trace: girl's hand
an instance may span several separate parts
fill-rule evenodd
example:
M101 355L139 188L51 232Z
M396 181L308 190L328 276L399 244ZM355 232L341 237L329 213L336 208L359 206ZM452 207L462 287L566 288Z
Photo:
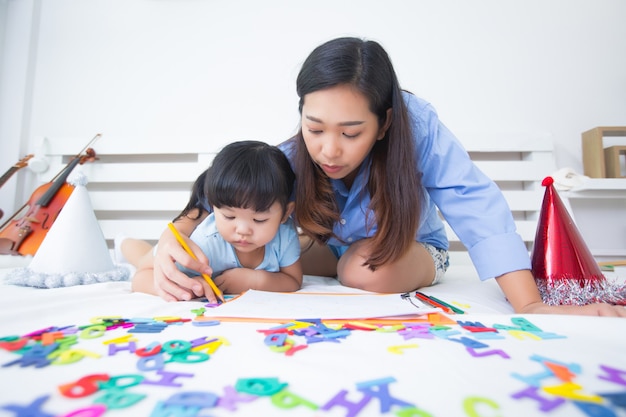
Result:
M302 272L299 259L292 265L285 267L281 267L280 271L276 272L246 268L233 268L225 271L220 275L214 279L215 284L225 293L232 294L238 294L251 289L266 291L285 292L291 292L299 290L302 285Z
M178 269L174 262L177 262L185 267L202 273L203 272L210 275L212 271L208 264L208 260L200 249L189 239L183 233L183 237L198 259L194 260L180 245L169 229L166 229L161 235L154 258L154 287L158 295L168 301L190 300L190 299L206 295L209 301L215 302L216 298L210 289L206 292L204 287L199 279L190 278ZM211 300L211 295L215 299Z

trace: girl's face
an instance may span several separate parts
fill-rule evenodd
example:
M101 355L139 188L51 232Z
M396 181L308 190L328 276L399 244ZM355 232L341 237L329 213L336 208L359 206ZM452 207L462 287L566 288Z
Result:
M370 111L368 99L352 86L345 84L314 92L305 95L302 108L301 122L303 138L309 154L315 163L332 179L342 179L350 187L361 164L368 155L377 140L382 140L387 129L390 119L390 110L388 111L387 122L383 127L379 126L378 119L376 115Z
M262 212L258 212L252 209L247 209L224 206L220 208L214 206L215 220L217 229L221 236L239 252L249 253L263 247L273 239L276 234L281 223L285 222L293 209L293 203L289 203L288 209L284 215L282 207L280 203L276 202L266 211Z

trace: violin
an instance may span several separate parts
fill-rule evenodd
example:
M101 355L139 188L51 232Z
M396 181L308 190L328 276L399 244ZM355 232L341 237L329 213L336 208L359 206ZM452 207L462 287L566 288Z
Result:
M95 151L90 147L86 147L77 155L48 183L42 185L35 190L26 204L21 208L6 222L0 228L0 254L21 255L34 255L43 241L48 231L72 193L74 186L66 182L67 177L77 165L93 161L97 159ZM29 207L25 214L17 220L13 220L19 213L24 211L25 207ZM98 134L91 141L88 146L102 135Z
M16 163L3 174L0 178L0 188L20 169L28 165L28 161L35 156L32 154L28 154ZM4 213L0 209L0 219Z

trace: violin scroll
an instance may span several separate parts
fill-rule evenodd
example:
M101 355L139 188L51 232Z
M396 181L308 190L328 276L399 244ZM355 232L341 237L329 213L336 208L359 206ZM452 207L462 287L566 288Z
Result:
M93 162L99 159L96 155L96 153L94 149L90 147L85 150L85 155L79 156L80 160L79 164L81 165L87 162Z

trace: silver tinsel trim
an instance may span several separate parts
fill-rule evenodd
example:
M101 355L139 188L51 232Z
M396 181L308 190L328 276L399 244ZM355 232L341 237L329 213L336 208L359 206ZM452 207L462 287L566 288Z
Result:
M618 282L612 282L606 279L590 280L562 279L554 279L550 280L537 278L535 280L543 300L547 305L578 305L580 306L595 303L607 303L617 305L626 305L626 285Z
M84 285L114 281L128 281L130 274L129 269L122 266L116 266L113 270L97 273L82 273L72 272L61 274L51 274L35 272L27 268L18 268L9 272L4 279L4 283L22 286L26 286L40 288L55 288L79 285Z

